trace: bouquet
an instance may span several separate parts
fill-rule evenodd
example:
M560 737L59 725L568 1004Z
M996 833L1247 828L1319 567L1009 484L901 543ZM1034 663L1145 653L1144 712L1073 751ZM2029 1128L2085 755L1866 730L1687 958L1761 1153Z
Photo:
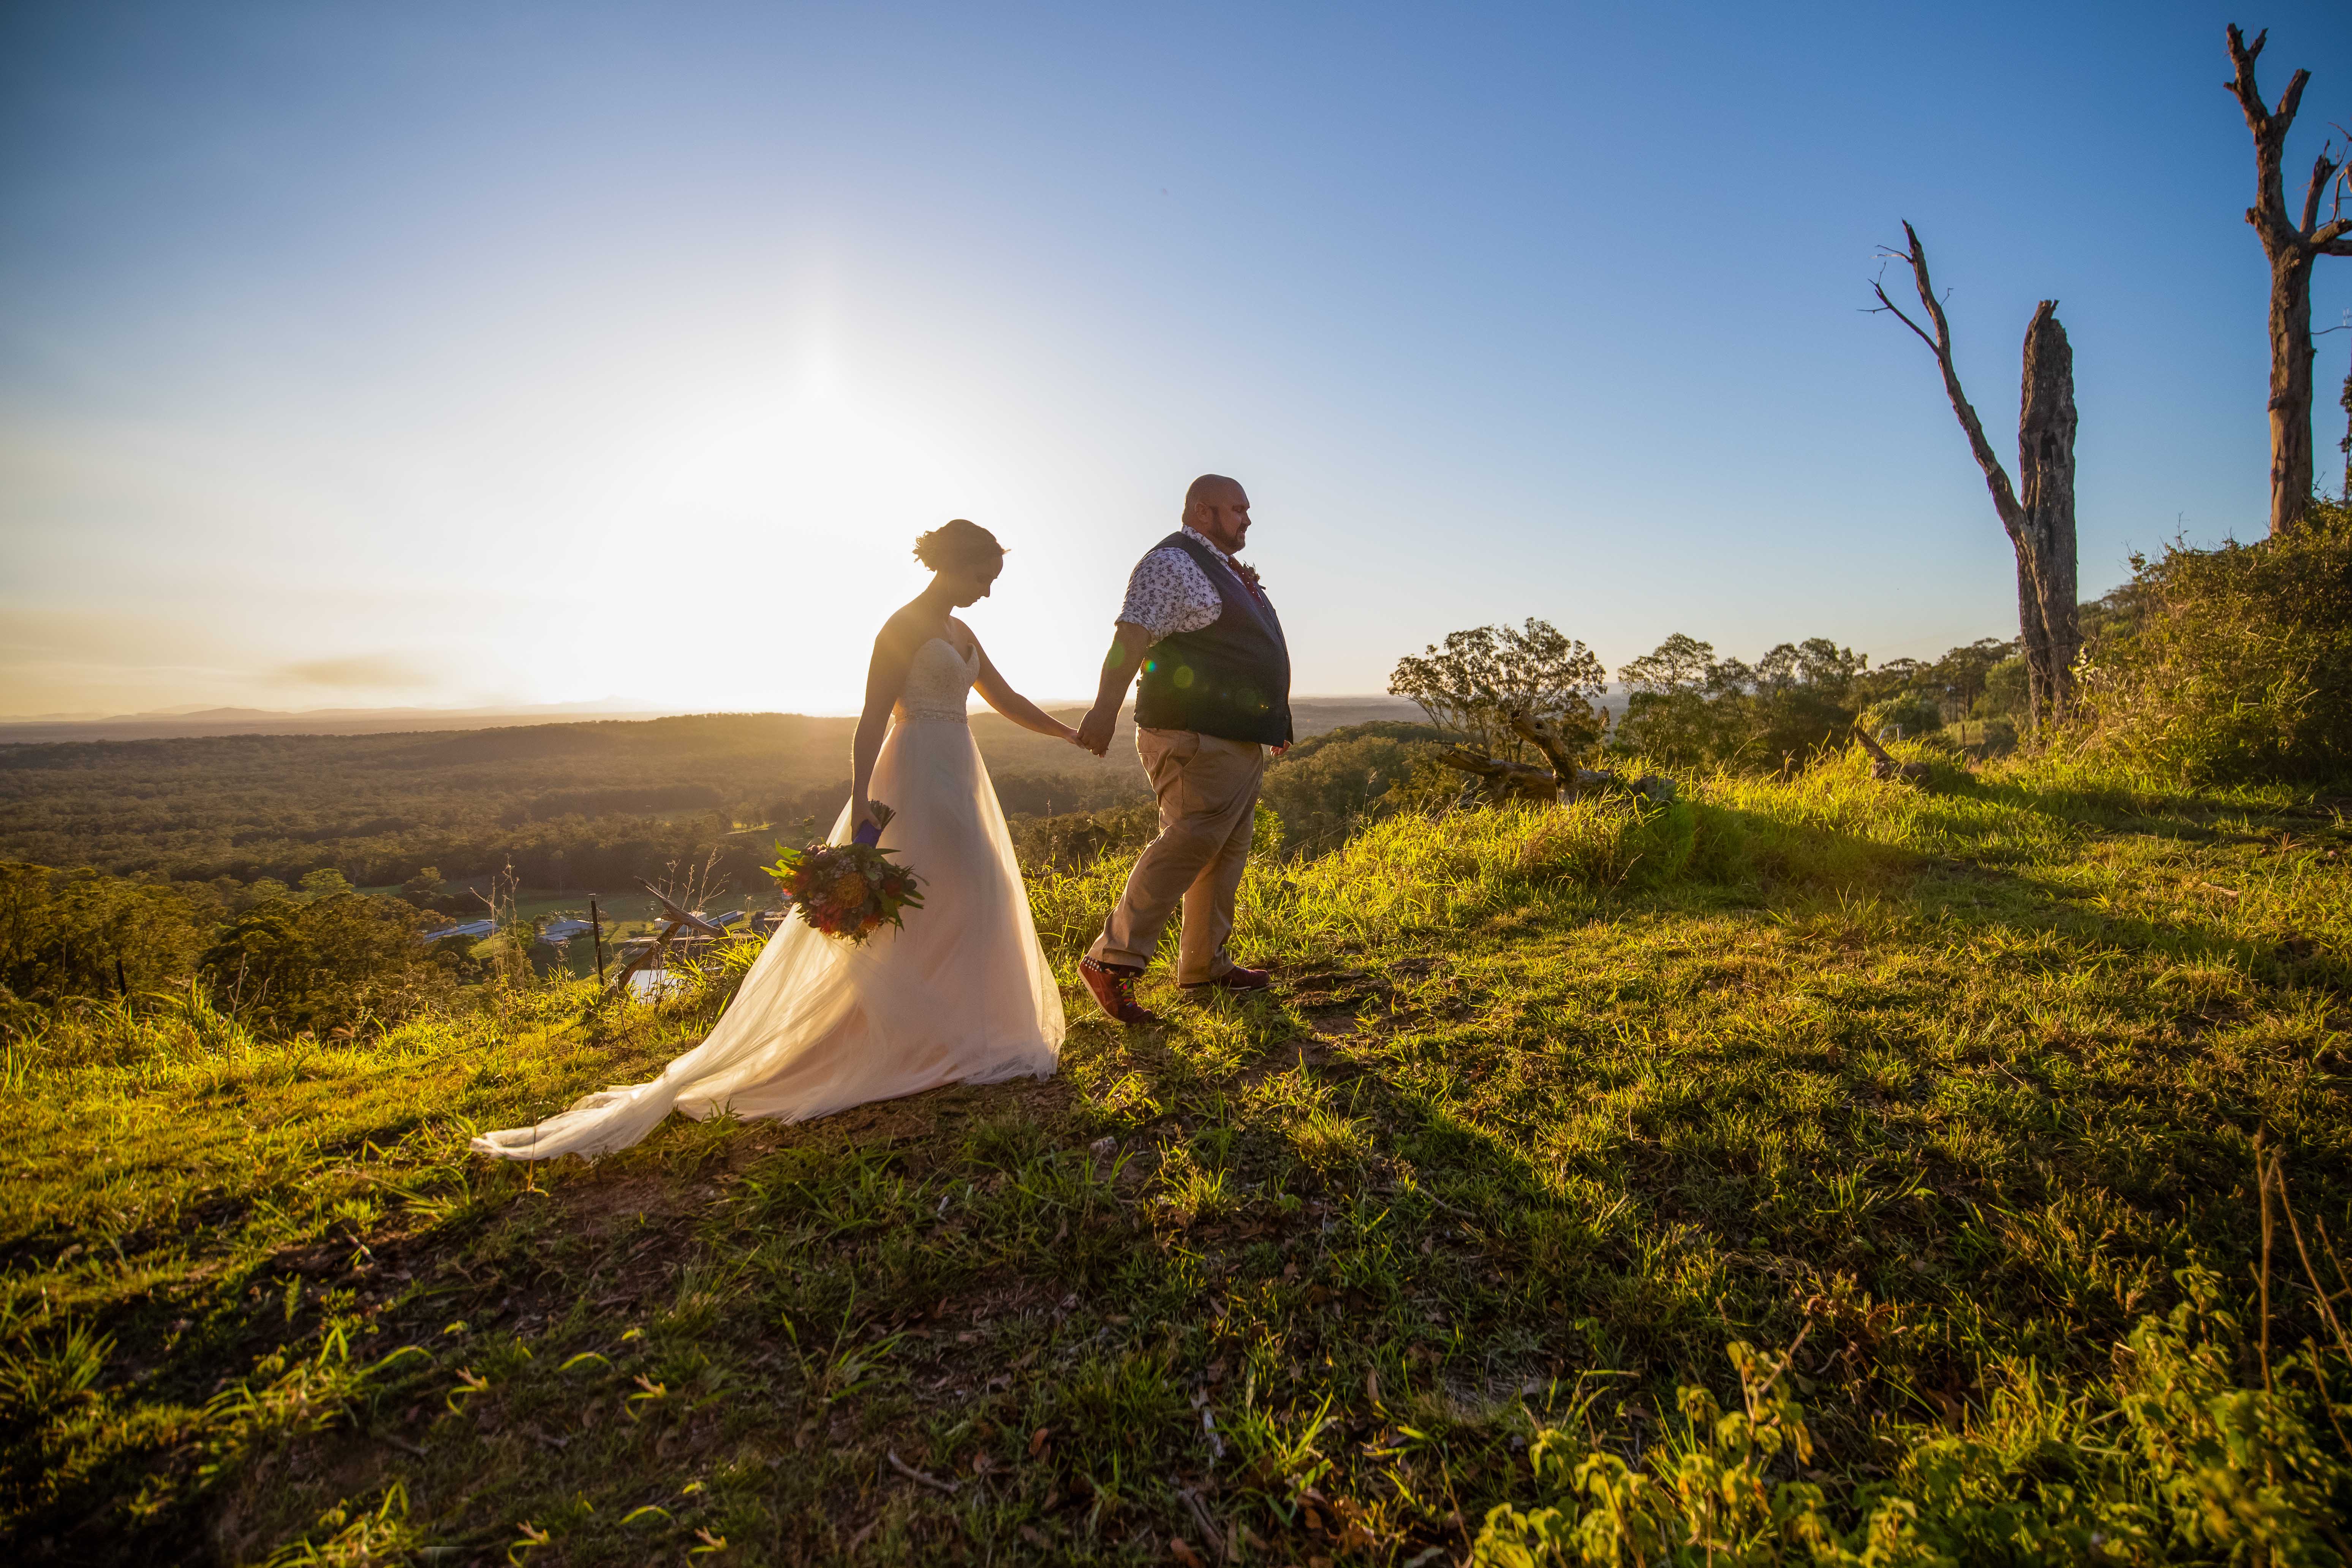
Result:
M845 846L813 845L795 851L778 843L779 861L765 870L779 882L794 909L809 925L825 934L861 943L884 924L903 929L903 910L923 906L917 875L893 861L862 826L855 842ZM875 821L885 827L896 814L889 807L876 802L872 807Z

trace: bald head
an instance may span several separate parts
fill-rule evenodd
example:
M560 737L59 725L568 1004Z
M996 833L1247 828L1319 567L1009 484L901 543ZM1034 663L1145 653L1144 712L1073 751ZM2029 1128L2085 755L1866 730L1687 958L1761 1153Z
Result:
M1199 476L1187 489L1182 518L1184 524L1206 537L1230 555L1242 550L1250 523L1248 497L1238 482L1222 475Z

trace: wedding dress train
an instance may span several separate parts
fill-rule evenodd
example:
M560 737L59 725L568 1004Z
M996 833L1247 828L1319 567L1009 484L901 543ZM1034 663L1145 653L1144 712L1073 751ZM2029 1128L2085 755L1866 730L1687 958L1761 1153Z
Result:
M944 1085L1053 1074L1066 1027L1059 991L1038 942L1006 825L965 717L966 700L979 664L936 637L919 649L872 775L869 796L897 809L883 843L920 878L924 907L906 911L903 930L883 929L860 946L822 934L794 916L778 928L709 1036L650 1082L594 1092L538 1126L492 1131L472 1141L478 1152L515 1160L607 1152L638 1142L674 1108L699 1119L725 1110L739 1116L798 1121ZM828 841L845 842L853 827L846 806Z

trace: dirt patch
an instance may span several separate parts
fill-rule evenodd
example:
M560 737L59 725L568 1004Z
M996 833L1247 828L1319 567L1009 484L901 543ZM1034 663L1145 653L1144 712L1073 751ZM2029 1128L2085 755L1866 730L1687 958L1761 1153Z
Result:
M741 1172L766 1155L786 1148L886 1147L934 1151L941 1160L961 1152L961 1134L973 1122L1001 1118L1024 1120L1047 1128L1060 1121L1075 1105L1078 1091L1066 1076L1045 1079L1027 1079L987 1086L953 1085L899 1099L856 1107L824 1118L795 1123L748 1123L740 1154L731 1147L727 1163L730 1172Z

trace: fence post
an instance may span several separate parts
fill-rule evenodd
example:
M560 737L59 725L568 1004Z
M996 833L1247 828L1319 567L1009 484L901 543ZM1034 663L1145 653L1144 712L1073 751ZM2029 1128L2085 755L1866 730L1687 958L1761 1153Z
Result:
M600 988L604 986L605 980L605 963L601 928L601 916L595 898L592 895L589 903L592 925L592 938Z

